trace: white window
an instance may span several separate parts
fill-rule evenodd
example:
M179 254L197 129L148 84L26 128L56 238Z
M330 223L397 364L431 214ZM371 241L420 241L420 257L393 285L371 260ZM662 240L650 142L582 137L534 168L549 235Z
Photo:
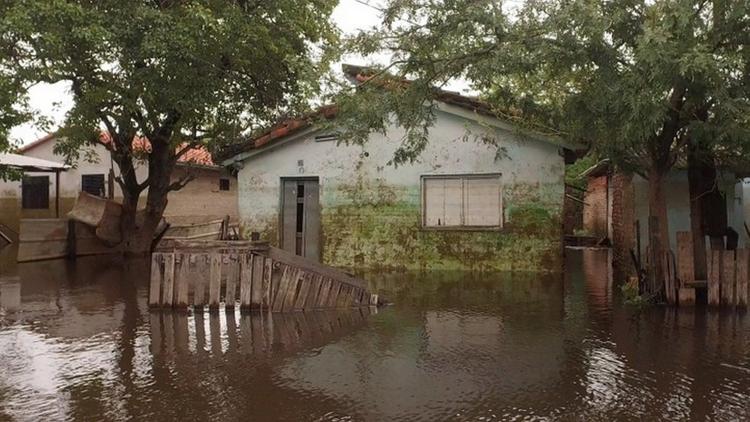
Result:
M423 208L423 226L432 228L473 227L497 228L502 226L502 205L501 176L497 174L481 175L423 176L422 181Z

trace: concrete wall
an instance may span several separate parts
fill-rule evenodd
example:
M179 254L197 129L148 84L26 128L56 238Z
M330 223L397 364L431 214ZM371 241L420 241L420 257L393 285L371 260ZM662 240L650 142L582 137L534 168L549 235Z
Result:
M246 160L238 175L240 218L246 231L259 231L266 238L277 244L281 177L318 176L320 181L322 217L322 254L324 263L351 268L389 268L434 269L463 268L488 269L540 269L546 266L553 268L561 254L561 214L564 189L564 163L557 146L498 129L490 129L453 114L441 111L430 133L431 142L415 163L396 167L387 164L399 144L403 130L392 126L385 135L373 134L365 146L338 145L334 142L315 142L313 133L290 137ZM424 230L421 225L420 175L494 173L502 173L504 225L503 231L446 231ZM471 134L488 134L496 138L498 146L464 139L468 129Z
M169 203L165 212L166 216L199 216L222 217L228 215L237 218L237 181L223 169L188 168L179 165L173 175L173 181L190 171L196 178L180 191L172 192L168 198ZM112 165L116 175L120 173L117 165L110 162L109 153L102 145L88 147L88 152L75 164L74 168L60 174L60 216L71 210L81 189L81 176L88 174L105 174L105 183ZM20 218L55 218L55 194L56 190L54 173L45 173L27 172L31 176L49 176L49 209L22 209L21 197L22 191L20 181L0 181L0 222L17 232ZM24 155L63 163L64 158L53 153L55 141L49 141L37 145L25 152ZM147 168L145 164L136 167L137 179L142 182L147 176ZM230 178L230 191L219 191L219 178ZM118 184L114 183L114 200L122 200L122 194ZM146 190L143 192L140 206L144 206Z

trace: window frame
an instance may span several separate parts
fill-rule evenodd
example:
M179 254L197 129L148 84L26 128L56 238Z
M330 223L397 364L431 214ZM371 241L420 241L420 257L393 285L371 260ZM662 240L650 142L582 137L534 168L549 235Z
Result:
M440 174L426 174L420 175L420 213L421 229L428 231L502 231L505 225L504 208L504 186L501 172L483 172L481 173L462 173ZM442 179L460 179L462 183L462 202L461 225L447 226L429 226L426 221L427 217L426 208L426 184L428 180L439 180ZM496 178L500 180L499 193L499 224L495 225L465 225L465 215L463 211L465 207L466 194L465 187L465 180L470 179L489 179Z
M50 210L50 194L49 190L51 185L50 178L48 175L23 175L21 182L21 206L22 210ZM30 186L35 184L33 183L27 184L26 181L30 179L46 179L46 206L27 206L27 197L30 197L25 191L25 186ZM40 192L45 190L40 188ZM39 183L40 187L43 183Z
M89 173L85 174L81 174L81 182L80 191L85 192L91 195L97 196L103 198L107 198L107 178L105 174L101 173ZM84 189L84 178L88 178L93 177L101 178L102 184L102 190L101 195L95 194L89 192Z

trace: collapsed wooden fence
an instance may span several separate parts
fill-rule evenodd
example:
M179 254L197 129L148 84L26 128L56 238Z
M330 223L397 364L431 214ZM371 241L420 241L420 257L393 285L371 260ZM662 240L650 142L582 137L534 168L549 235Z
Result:
M330 309L378 305L378 296L367 291L366 281L351 276L343 272L271 246L266 242L248 241L176 241L173 251L152 253L149 305L153 307L186 308L191 305L198 307L207 306L211 309L218 309L222 304L229 309L239 304L242 310L265 310L275 312L298 311L313 309Z
M747 307L750 294L749 289L750 269L750 250L746 249L729 250L719 249L710 249L706 251L707 276L706 280L697 279L695 275L695 258L692 234L688 232L677 232L677 256L671 251L665 252L663 266L665 273L664 282L666 301L671 304L692 305L696 303L696 290L706 289L707 304L711 306Z

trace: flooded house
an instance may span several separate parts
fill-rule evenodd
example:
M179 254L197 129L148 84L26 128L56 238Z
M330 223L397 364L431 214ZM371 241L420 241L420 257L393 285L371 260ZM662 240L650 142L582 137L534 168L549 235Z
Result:
M323 129L308 118L289 119L251 139L222 164L237 170L239 189L239 218L246 232L260 232L262 237L289 251L339 267L363 269L438 269L537 270L554 267L562 253L560 217L563 203L566 146L556 139L521 130L488 111L488 106L477 99L441 90L437 95L437 116L429 132L430 142L414 163L396 166L388 165L405 131L394 124L384 133L372 133L364 145L347 145L337 132ZM467 132L493 138L495 146L466 138ZM335 123L336 106L320 110ZM349 67L349 72L357 72L359 68Z
M645 254L649 243L648 224L649 214L648 197L649 189L647 180L640 175L630 174L615 170L610 161L605 159L583 172L582 176L586 178L586 191L584 195L583 214L583 229L586 234L601 239L607 239L613 248L616 266L628 273L633 270L629 249L641 255ZM679 165L666 178L665 185L669 231L670 247L673 251L677 249L677 232L691 232L689 184L686 165ZM732 228L738 235L738 247L747 246L749 239L745 224L747 219L742 178L735 172L725 169L720 172L717 183L717 193L720 197L724 210L718 218L725 219L720 225Z
M63 218L72 208L81 191L120 202L122 197L121 189L115 180L120 171L112 161L104 145L90 145L78 161L57 178L49 173L25 171L22 181L0 181L0 224L17 233L21 219ZM237 216L237 179L224 168L214 163L211 155L206 149L195 149L181 157L172 177L176 180L189 173L195 178L181 190L170 193L165 214L167 219L181 222L220 219L228 215L235 220ZM53 133L20 148L18 154L29 157L58 162L64 161L64 157L54 154L54 148L58 139ZM139 181L147 178L147 167L145 163L136 167ZM148 148L147 140L137 138L133 144L140 148ZM59 206L55 196L59 192Z

